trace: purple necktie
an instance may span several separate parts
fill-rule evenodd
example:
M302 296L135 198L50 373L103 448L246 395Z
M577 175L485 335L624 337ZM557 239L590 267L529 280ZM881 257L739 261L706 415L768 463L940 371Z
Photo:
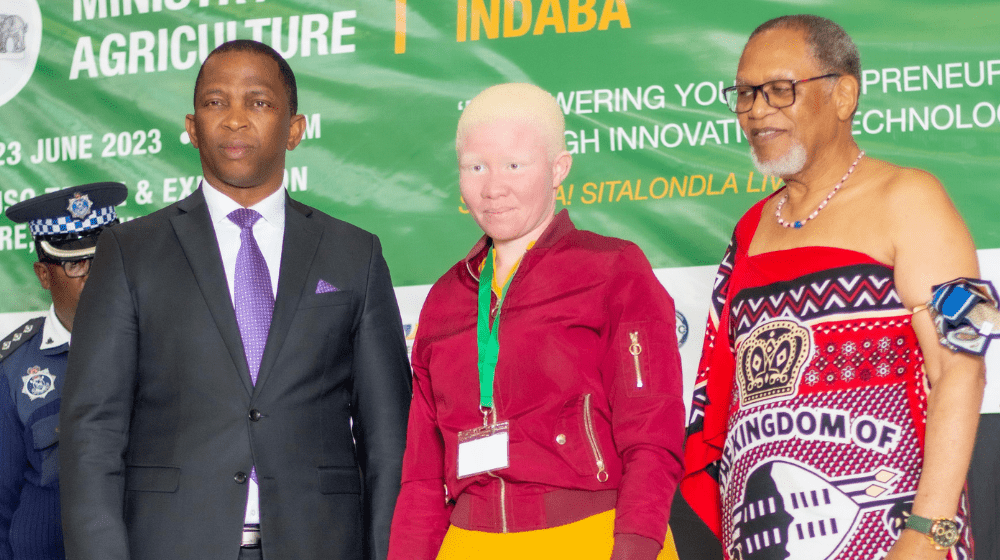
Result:
M257 211L245 208L241 208L229 213L228 218L241 228L240 238L241 242L236 261L234 284L234 305L252 384L256 382L272 316L274 304L274 298L268 266L253 235L253 225L261 216Z

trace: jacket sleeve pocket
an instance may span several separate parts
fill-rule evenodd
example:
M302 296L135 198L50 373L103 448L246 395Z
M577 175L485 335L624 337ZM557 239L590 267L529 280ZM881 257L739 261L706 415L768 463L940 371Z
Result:
M618 356L619 369L618 373L619 383L624 386L627 395L631 397L648 396L680 396L681 370L679 350L676 339L674 322L664 321L645 321L640 322L621 323L614 344L614 351Z
M180 468L163 466L128 466L126 469L125 490L132 491L163 492L169 493L178 491Z
M319 485L320 494L361 494L361 480L359 470L355 467L318 467Z

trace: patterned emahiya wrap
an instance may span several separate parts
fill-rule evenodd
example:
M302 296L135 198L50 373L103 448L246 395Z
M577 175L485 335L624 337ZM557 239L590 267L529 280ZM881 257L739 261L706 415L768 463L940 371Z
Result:
M95 209L87 218L78 220L69 215L38 220L30 220L29 225L30 231L33 236L48 236L84 232L89 231L113 222L117 217L114 205Z
M986 351L991 339L1000 337L1000 311L997 306L1000 299L991 281L966 278L958 278L933 287L933 296L927 307L939 335L939 340L942 345L954 351L959 351L982 356Z

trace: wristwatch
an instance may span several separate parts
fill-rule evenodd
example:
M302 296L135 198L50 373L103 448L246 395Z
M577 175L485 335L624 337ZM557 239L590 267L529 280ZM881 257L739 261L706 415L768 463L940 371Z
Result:
M958 525L953 519L941 518L930 519L912 514L910 514L905 523L905 527L916 531L925 535L930 539L937 550L946 550L951 548L959 539L959 529Z

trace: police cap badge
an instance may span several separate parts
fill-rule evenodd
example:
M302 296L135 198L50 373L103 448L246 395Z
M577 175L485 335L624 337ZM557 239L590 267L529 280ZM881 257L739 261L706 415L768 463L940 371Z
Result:
M124 184L115 182L100 182L71 187L42 195L23 201L8 208L5 212L8 218L17 223L28 223L40 260L57 263L91 258L95 252L98 236L103 229L119 222L114 208L126 199L128 190Z

